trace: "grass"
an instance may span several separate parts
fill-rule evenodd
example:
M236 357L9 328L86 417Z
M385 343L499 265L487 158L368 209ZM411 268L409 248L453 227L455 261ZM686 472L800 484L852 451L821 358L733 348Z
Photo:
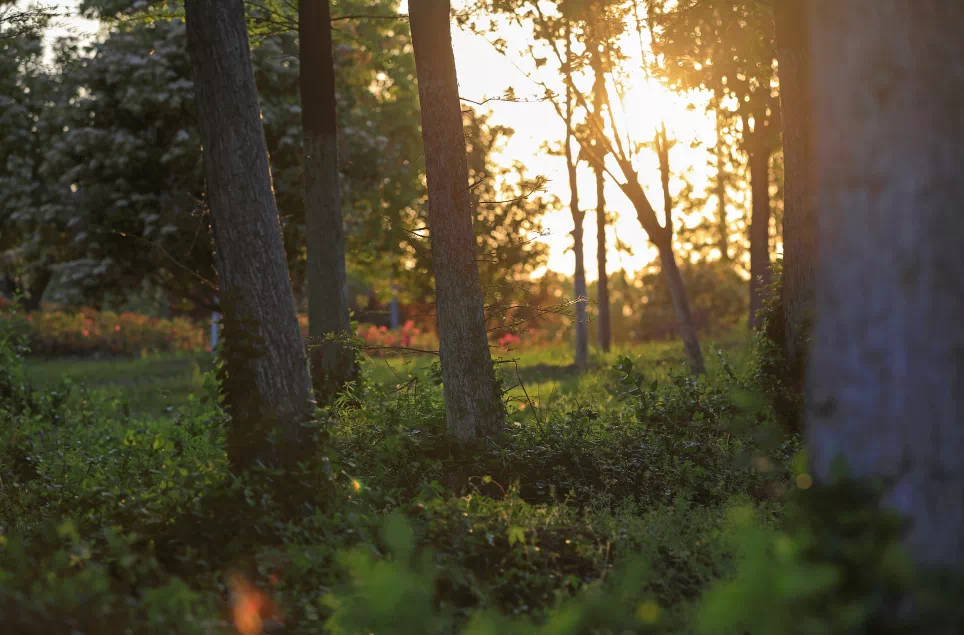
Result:
M123 398L133 414L148 416L159 416L183 406L190 395L195 395L203 391L203 374L213 368L213 356L208 353L193 354L162 354L131 359L70 359L56 360L30 359L27 363L27 377L39 389L51 389L68 380L114 398ZM571 349L562 345L525 350L492 348L492 353L513 401L542 408L550 407L556 396L588 392L602 398L605 386L604 378L617 359L627 356L654 378L665 378L668 369L681 367L685 360L681 345L674 340L627 347L617 347L607 355L594 351L590 361L591 372L581 375L574 370ZM413 379L424 380L437 358L428 354L368 359L364 365L369 381L383 390L399 390ZM749 350L747 334L732 331L716 341L705 341L704 350L710 374L719 371L719 360L714 351L722 348L737 367L744 365Z

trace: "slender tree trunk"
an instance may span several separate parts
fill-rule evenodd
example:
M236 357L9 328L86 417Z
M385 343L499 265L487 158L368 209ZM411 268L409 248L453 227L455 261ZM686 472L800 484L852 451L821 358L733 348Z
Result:
M784 169L783 266L781 300L784 317L785 354L794 375L802 373L808 331L812 322L815 298L816 211L812 201L815 167L810 135L811 97L809 70L809 48L805 0L786 0L774 4L774 17L776 30L783 131Z
M331 35L329 0L299 0L300 79L304 145L305 208L307 235L307 277L309 332L309 347L315 396L320 403L328 402L350 382L358 378L358 365L353 348L342 341L324 341L325 336L348 337L351 331L345 256L345 240L339 186L335 77Z
M666 241L661 241L657 246L659 252L662 270L667 282L679 326L680 335L693 372L698 375L705 373L705 367L698 339L681 273L676 262L671 238Z
M597 200L596 214L597 236L597 265L598 269L597 298L599 314L598 335L600 349L604 352L609 352L611 345L611 327L607 264L607 247L606 234L607 220L606 216L604 187L605 183L605 175L601 168L597 167L595 175Z
M236 470L244 470L259 462L271 464L302 457L307 450L303 425L313 414L311 382L285 259L251 61L242 0L186 0L186 21L189 49L193 65L197 106L223 315L224 367L227 372L222 382L226 405L232 419L227 442L229 459ZM280 435L281 453L269 440L276 433Z
M834 459L846 459L850 476L866 483L880 481L886 486L884 504L911 519L907 547L920 564L960 572L964 564L964 332L964 215L964 5L958 0L812 0L808 12L812 33L813 138L819 203L817 313L809 370L808 419L809 452L817 481L829 480Z
M726 186L727 182L726 167L726 150L723 137L723 118L717 113L717 129L718 139L716 149L716 172L715 192L718 202L718 217L717 221L718 227L718 248L721 253L721 261L730 262L729 249L729 227L726 208Z
M495 380L486 331L483 300L477 264L478 250L473 230L462 116L450 27L450 4L448 0L410 0L409 10L418 81L429 200L429 215L447 426L451 434L461 441L498 436L504 423L504 410Z
M607 241L606 232L607 222L605 196L605 173L603 164L596 164L594 168L596 180L596 186L597 268L598 272L597 291L598 318L597 331L599 348L604 352L609 352L611 345L611 327L607 264ZM590 58L594 75L593 98L597 130L602 130L604 125L602 112L606 101L605 78L602 59L597 47L593 46ZM596 145L601 147L602 143Z
M769 245L770 201L769 188L769 153L762 139L750 139L751 149L749 153L749 162L752 205L752 213L750 227L750 271L751 275L750 286L750 328L756 328L759 324L758 313L763 307L771 276ZM752 132L752 137L762 137L762 130Z
M573 249L575 260L574 285L574 291L576 299L575 314L576 321L575 330L575 364L577 368L584 369L588 364L588 320L587 305L588 297L584 257L584 235L583 226L585 214L579 209L579 203L577 181L577 170L571 147L571 135L567 130L565 151L570 189L570 209L574 225L573 234Z

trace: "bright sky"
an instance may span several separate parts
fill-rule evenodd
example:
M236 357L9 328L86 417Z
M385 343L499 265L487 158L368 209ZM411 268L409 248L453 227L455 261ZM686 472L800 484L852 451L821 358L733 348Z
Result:
M515 134L500 154L508 161L519 160L525 164L530 176L542 175L549 179L546 190L563 201L563 209L545 216L543 224L548 236L540 238L550 246L549 268L567 274L574 271L574 257L570 250L572 222L568 207L569 195L568 177L564 157L547 156L540 148L544 142L555 143L564 138L565 128L550 103L537 102L490 102L479 109L491 111L490 123L506 125L514 129ZM692 170L689 177L698 193L705 188L712 173L706 168L707 148L715 145L715 125L699 103L694 111L686 108L689 99L671 93L644 75L638 62L640 47L635 28L631 28L623 47L624 52L635 57L637 70L629 79L630 90L616 120L620 127L628 129L634 141L650 141L656 126L665 121L670 135L678 140L670 156L674 173ZM453 28L453 38L461 97L477 101L501 96L511 87L520 98L542 93L542 89L526 76L525 71L561 91L562 83L550 63L537 71L528 55L519 55L527 49L524 31L499 33L510 44L510 56L503 56L483 37ZM618 217L607 233L609 271L625 268L634 272L646 265L655 254L637 220L634 211L615 183L608 179L606 187L607 206ZM585 254L587 278L596 279L595 176L583 163L579 172L580 205L587 213L585 225ZM644 150L637 159L636 168L651 201L659 211L662 199L656 156ZM53 36L71 32L93 36L97 33L98 23L74 17L63 21ZM615 250L615 236L633 249L633 255L621 254ZM53 4L74 8L79 0L61 0ZM683 184L677 181L672 184L674 194ZM403 0L401 10L407 11L407 0ZM690 147L694 141L700 143L699 147ZM463 0L454 0L457 8Z

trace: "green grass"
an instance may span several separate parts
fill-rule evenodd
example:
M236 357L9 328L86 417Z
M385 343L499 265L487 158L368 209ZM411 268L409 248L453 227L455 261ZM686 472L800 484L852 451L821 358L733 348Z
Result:
M27 378L37 389L54 389L66 380L97 391L109 397L123 397L132 413L145 416L160 415L184 405L190 395L200 393L203 387L203 374L213 369L213 358L210 354L164 354L132 359L83 360L79 359L49 360L29 359L26 365Z
M96 390L110 397L123 397L132 413L143 415L161 415L185 405L190 395L198 395L203 389L203 374L213 368L213 357L207 353L194 354L164 354L132 359L85 360L81 359L50 360L32 359L27 362L27 377L36 388L51 389L66 380ZM611 366L624 355L630 357L643 372L655 378L665 378L670 369L679 368L685 360L681 345L677 340L616 348L608 354L592 352L589 372L581 375L574 371L571 347L560 346L515 350L491 349L512 400L542 409L551 408L557 396L579 393L607 400ZM390 391L401 389L414 378L424 381L437 358L430 355L410 355L381 358L367 358L363 364L369 381L379 388ZM716 349L722 349L735 366L740 367L746 362L749 350L747 333L734 331L717 340L704 340L703 347L709 372L716 373L720 365Z

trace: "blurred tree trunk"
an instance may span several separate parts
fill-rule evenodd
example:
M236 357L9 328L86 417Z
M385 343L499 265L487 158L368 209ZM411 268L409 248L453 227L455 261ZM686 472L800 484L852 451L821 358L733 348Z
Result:
M325 336L350 337L351 330L345 257L345 241L339 185L335 77L331 32L329 0L299 0L300 81L304 144L305 213L306 222L309 347L315 396L320 403L327 403L350 382L358 378L358 364L353 348L343 341L323 341Z
M912 520L906 546L920 564L959 572L964 565L964 360L964 214L964 5L958 0L814 0L809 3L813 133L819 207L817 310L809 370L808 417L809 451L816 480L826 483L836 458L846 459L850 476L864 483L881 482L886 487L883 503Z
M585 212L581 211L579 205L577 170L577 160L572 153L574 101L571 63L567 64L564 71L566 75L566 107L565 114L566 132L564 153L566 158L568 178L570 190L570 210L574 226L573 233L573 250L575 262L574 278L575 312L575 352L574 356L575 366L581 370L587 368L589 359L588 346L588 294L585 269L584 238L584 226ZM572 60L570 27L567 22L565 30L565 52L567 61Z
M718 142L715 150L716 156L716 172L715 192L718 202L718 217L717 221L718 227L718 248L721 253L721 261L730 262L729 249L729 228L726 207L726 187L727 183L726 166L726 149L723 137L724 121L718 110L716 115Z
M770 184L769 171L770 148L766 141L762 127L750 131L747 115L743 114L744 132L747 144L752 204L751 208L750 237L750 309L749 324L752 329L759 326L758 312L762 309L771 280L771 272L769 247L770 199L769 188ZM761 120L757 119L754 125L758 125Z
M447 426L453 436L463 442L500 435L504 421L504 409L495 379L486 330L483 299L477 264L478 249L473 230L463 125L450 26L450 4L448 0L410 0L409 10L419 92L429 200L429 219Z
M597 268L598 272L597 291L598 317L598 345L603 352L609 352L611 345L611 326L607 263L607 243L606 230L607 224L605 193L605 171L602 163L596 163L594 167L596 183ZM590 57L594 75L593 98L595 115L597 119L596 131L605 129L602 114L606 97L605 84L605 76L599 51L594 45Z
M669 153L670 143L664 122L655 137L654 144L659 162L664 208L664 227L656 236L650 235L659 252L663 274L665 275L679 326L680 333L693 373L704 374L705 366L683 279L675 258L673 247L673 222L672 218L673 202L669 187L670 175Z
M186 20L188 44L194 70L196 98L223 316L224 368L222 387L232 420L227 442L229 458L234 469L243 470L261 462L275 465L302 457L309 449L302 424L313 415L311 382L285 259L252 66L242 0L186 0ZM279 432L280 450L269 439Z
M565 151L570 191L570 210L573 220L573 249L575 261L574 284L574 294L576 299L575 312L575 366L583 370L588 364L588 338L587 291L584 257L584 233L583 226L585 215L579 207L577 176L577 168L571 147L572 99L570 95L571 89L567 83L567 131L565 141Z
M813 315L814 301L814 262L816 251L816 212L812 200L814 167L811 143L811 110L809 52L805 0L785 0L774 5L783 131L784 169L783 266L781 300L784 318L784 352L791 369L793 383L799 384L803 373L806 342Z

